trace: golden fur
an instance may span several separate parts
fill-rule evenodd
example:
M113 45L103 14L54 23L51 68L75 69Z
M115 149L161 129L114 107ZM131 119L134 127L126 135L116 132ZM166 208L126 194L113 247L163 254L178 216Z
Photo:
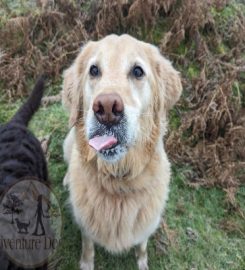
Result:
M81 51L73 64L64 74L64 83L62 95L63 103L70 113L70 126L74 126L72 133L68 135L69 147L64 146L65 157L69 163L69 171L65 180L70 192L70 200L76 220L83 230L83 251L80 265L81 269L93 269L93 241L99 244L112 252L120 252L139 244L139 248L136 252L139 269L148 269L146 247L147 239L157 228L167 200L170 175L170 165L167 158L162 141L167 125L166 116L167 112L178 100L182 90L179 74L172 66L159 52L157 48L151 45L137 40L127 35L118 36L112 35L97 42L89 42ZM141 90L142 82L128 83L128 79L123 74L118 61L121 48L123 52L123 61L127 64L135 55L143 60L149 70L147 80L150 96L144 99L139 97L142 107L142 112L137 119L140 128L138 133L136 142L122 159L115 163L110 163L103 160L96 155L95 151L90 148L86 137L85 126L86 119L89 108L88 100L93 101L97 94L112 91L118 92L122 97L124 103L136 107L138 106L132 94L132 87L135 92ZM86 74L89 60L93 57L97 52L97 62L103 56L106 62L108 73L102 74L110 78L97 87L94 83L90 83L93 89L98 89L87 97L84 91L88 78ZM120 81L120 86L116 82Z

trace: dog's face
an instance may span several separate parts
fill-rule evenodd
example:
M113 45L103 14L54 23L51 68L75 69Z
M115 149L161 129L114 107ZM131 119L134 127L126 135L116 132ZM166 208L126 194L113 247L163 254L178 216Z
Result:
M180 95L181 91L181 84L178 74L172 67L169 61L162 57L157 49L151 45L137 40L127 35L118 36L112 35L97 42L90 42L84 47L74 63L65 73L63 96L63 101L70 110L70 122L78 121L82 116L84 123L84 128L88 142L97 152L100 157L109 162L115 162L119 160L126 154L129 149L133 147L138 143L142 143L150 136L151 130L153 125L160 125L161 117L164 118L167 110L176 102Z

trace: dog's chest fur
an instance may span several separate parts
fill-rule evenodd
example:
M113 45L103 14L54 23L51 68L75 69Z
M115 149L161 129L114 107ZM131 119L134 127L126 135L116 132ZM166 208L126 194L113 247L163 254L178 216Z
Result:
M155 230L158 226L168 193L169 171L168 165L165 169L165 173L158 173L162 170L161 166L156 170L155 168L156 175L153 176L151 171L146 171L136 179L131 180L133 183L123 184L123 180L111 179L101 179L102 176L97 172L89 171L87 166L79 162L75 162L71 161L70 168L70 199L72 203L74 214L77 221L82 227L88 236L111 252L119 252L127 249L146 240ZM108 181L107 184L112 185L117 186L117 192L112 192L104 186L102 180ZM79 154L77 150L73 151L72 159L79 160ZM128 190L120 189L120 184L122 187L128 186ZM164 162L158 161L160 165ZM116 182L114 181L121 181L121 183Z

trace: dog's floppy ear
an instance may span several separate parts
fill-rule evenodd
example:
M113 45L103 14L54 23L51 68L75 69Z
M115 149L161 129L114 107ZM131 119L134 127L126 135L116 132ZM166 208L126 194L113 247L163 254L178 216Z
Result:
M77 121L79 117L81 117L83 109L82 104L83 95L83 91L82 87L85 67L91 52L92 44L94 42L88 42L81 50L74 62L69 68L64 71L63 78L62 101L63 106L68 110L70 116L69 119L69 126L72 127Z
M154 61L155 71L158 88L162 95L163 99L164 108L163 108L165 111L169 111L179 99L182 92L182 86L179 72L176 71L173 67L170 61L165 58L164 58L156 47L154 47Z
M79 107L79 103L77 101L78 97L76 96L80 93L78 93L78 87L79 75L77 72L76 62L74 62L71 67L64 71L63 78L62 100L62 103L64 107L68 110L69 114L69 125L70 127L74 125L78 118Z

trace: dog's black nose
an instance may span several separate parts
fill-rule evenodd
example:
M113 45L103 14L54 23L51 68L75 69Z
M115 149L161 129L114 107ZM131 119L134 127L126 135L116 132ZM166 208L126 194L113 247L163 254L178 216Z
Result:
M117 124L121 119L123 115L124 109L124 105L122 100L120 96L116 93L110 93L108 94L101 94L96 97L93 104L93 110L95 115L99 122L106 125L110 125Z

